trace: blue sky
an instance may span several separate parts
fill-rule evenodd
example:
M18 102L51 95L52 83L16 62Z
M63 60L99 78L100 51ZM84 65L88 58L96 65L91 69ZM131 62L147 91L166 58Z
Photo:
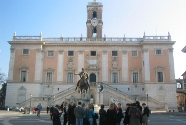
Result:
M62 33L64 37L80 37L82 33L85 38L86 36L86 24L87 14L86 5L94 0L1 0L0 7L0 66L1 72L5 73L8 77L8 73L10 54L10 46L7 41L13 40L12 39L14 32L16 32L17 36L34 36L39 35L41 31L44 37L60 37ZM148 35L155 35L167 36L169 31L170 32L172 39L177 42L174 46L175 72L176 78L182 78L181 75L186 69L186 54L182 53L181 50L186 44L185 40L186 32L186 0L96 0L103 3L103 33L108 37L121 37L125 34L126 37L143 37L144 31Z

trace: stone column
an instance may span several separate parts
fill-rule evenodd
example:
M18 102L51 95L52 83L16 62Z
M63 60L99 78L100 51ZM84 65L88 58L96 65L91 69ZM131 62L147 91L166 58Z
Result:
M64 59L63 54L63 50L61 50L58 52L58 56L57 69L57 81L58 83L62 83L63 81L63 57Z
M144 81L146 82L150 82L150 69L149 56L149 50L147 49L143 49L143 57L144 65L143 63L144 67L143 65L144 69Z
M13 81L13 76L14 66L15 54L15 50L16 49L12 48L9 50L11 51L10 56L9 68L8 77L8 81Z
M107 83L108 81L108 52L107 51L103 51L102 54L102 80L100 80Z
M122 81L123 83L127 83L128 81L128 52L124 50L123 52L122 50Z
M43 53L41 49L37 49L36 52L36 56L35 69L35 77L34 81L37 82L42 82L42 74L43 62L42 64L43 60L43 54L41 53Z
M175 77L174 64L173 50L173 48L169 48L169 60L170 74L170 80L171 82L175 82Z

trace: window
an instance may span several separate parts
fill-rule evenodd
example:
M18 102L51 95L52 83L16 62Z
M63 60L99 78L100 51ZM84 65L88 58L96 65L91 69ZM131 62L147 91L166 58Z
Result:
M97 37L97 30L95 26L93 29L93 32L92 37Z
M177 88L182 88L182 87L181 83L177 83Z
M73 83L73 73L68 73L67 78L67 83Z
M161 49L156 49L156 55L162 55L162 53Z
M133 83L138 83L138 73L137 72L133 72Z
M112 51L112 56L118 56L118 51Z
M128 91L130 91L130 88L128 88Z
M112 73L112 82L114 83L118 83L118 73Z
M48 56L54 56L54 51L48 51Z
M138 55L137 51L132 51L132 55L133 57L138 56Z
M52 83L52 72L47 72L46 76L47 74L46 79L47 84L48 83Z
M23 49L23 55L28 55L29 53L29 49Z
M91 51L90 54L92 56L96 56L96 51Z
M159 82L163 82L163 72L157 72L158 83Z
M93 18L97 18L97 12L95 10L93 13Z
M74 56L74 51L68 51L68 56Z
M26 80L27 76L27 72L25 71L21 71L21 82L26 82L27 78Z

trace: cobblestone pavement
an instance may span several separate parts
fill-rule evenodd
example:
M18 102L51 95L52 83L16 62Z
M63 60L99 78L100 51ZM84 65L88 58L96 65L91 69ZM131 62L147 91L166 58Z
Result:
M50 120L50 116L44 112L42 114L41 112L41 117L37 117L36 114L23 114L19 112L14 112L0 111L0 125L52 125L52 121ZM185 119L186 113L176 113L172 114L166 113L159 113L157 114L151 114L149 118L149 125L186 125L186 117ZM61 121L63 122L63 120L61 117ZM123 125L122 123L121 125Z

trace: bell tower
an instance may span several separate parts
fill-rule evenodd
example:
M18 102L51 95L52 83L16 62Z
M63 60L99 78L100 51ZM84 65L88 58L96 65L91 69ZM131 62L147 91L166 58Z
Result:
M87 29L87 38L102 38L102 28L103 24L102 19L102 10L103 6L102 3L96 2L96 0L93 1L95 2L92 2L88 3L87 8L87 23L86 21Z

